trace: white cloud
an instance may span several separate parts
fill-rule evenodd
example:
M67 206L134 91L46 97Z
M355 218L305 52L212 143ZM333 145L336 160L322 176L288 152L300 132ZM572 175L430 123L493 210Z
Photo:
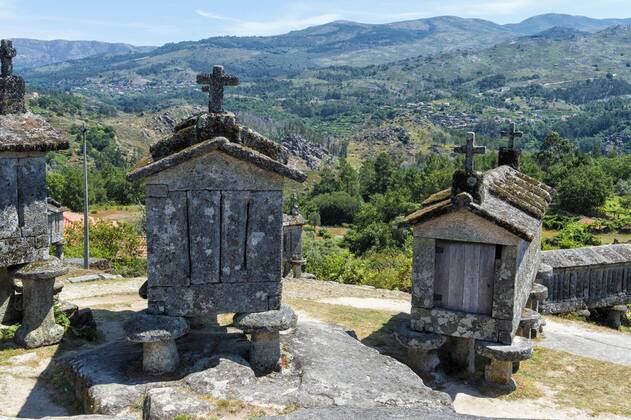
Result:
M282 34L293 30L297 30L312 26L328 23L332 21L341 19L340 15L332 13L305 17L288 17L265 21L243 20L216 14L202 10L195 10L196 14L203 17L214 20L233 23L228 27L226 27L224 33L228 33L234 35L260 35L258 36Z

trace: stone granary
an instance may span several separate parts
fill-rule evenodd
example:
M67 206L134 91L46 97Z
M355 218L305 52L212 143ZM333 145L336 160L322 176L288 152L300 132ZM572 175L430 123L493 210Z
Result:
M302 183L306 175L285 165L287 157L282 147L259 134L237 123L235 115L222 110L223 85L236 85L238 79L224 74L221 66L215 66L212 74L198 76L198 82L209 85L210 96L209 111L187 119L177 126L173 135L153 145L150 158L141 162L128 178L132 180L144 180L146 187L147 239L148 255L147 312L128 323L129 339L145 343L145 370L156 372L172 371L177 365L177 354L173 340L187 332L183 320L197 320L204 317L215 317L219 313L237 313L234 324L252 335L251 364L259 373L266 373L276 368L280 355L278 331L295 325L295 317L289 308L281 307L281 262L283 185L285 177Z
M476 353L492 359L485 372L489 382L506 384L510 382L512 364L530 356L532 348L528 341L516 336L540 263L540 243L542 219L551 201L553 190L507 165L482 173L473 170L473 153L484 153L484 148L475 146L472 132L466 146L456 149L466 153L466 170L454 173L452 187L428 198L421 209L406 218L406 222L412 226L414 238L412 317L410 325L399 328L399 339L409 344L420 343L413 349L409 347L411 357L422 358L412 363L431 371L437 364L436 351L440 346L450 354L453 363L473 372ZM435 336L445 336L446 340Z
M286 277L292 269L294 278L302 278L302 268L307 261L303 259L302 250L302 239L303 229L306 221L300 213L298 207L295 193L292 197L292 205L290 214L283 214L283 245L282 250L283 272L283 277Z
M53 290L55 278L65 271L54 257L49 258L49 239L47 213L46 170L45 156L47 152L69 148L69 144L43 118L26 111L24 98L25 84L22 78L13 74L11 61L16 53L10 41L2 40L0 47L0 56L2 64L2 74L0 81L0 321L5 322L15 321L14 301L15 297L13 276L22 280L23 318L21 327L16 334L18 344L28 347L37 347L58 342L64 332L55 325L53 315Z
M61 206L61 204L48 197L47 204L48 229L49 233L49 245L54 246L55 250L55 256L58 258L63 258L63 251L65 242L64 237L64 214L65 208Z
M564 313L587 309L603 309L607 311L610 325L614 328L620 327L621 317L627 310L626 304L631 303L631 244L616 244L610 245L560 250L543 251L542 260L550 269L550 275L541 282L548 290L548 297L540 303L542 313Z

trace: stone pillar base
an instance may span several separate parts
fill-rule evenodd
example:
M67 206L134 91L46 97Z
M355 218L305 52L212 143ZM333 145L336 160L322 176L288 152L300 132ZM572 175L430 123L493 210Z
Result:
M490 360L489 364L485 366L484 374L486 382L492 385L505 386L509 386L513 385L512 374L518 372L520 361L526 360L532 357L532 342L522 337L515 337L510 345L481 341L476 344L476 353Z
M416 372L422 374L429 373L435 370L441 362L436 351L445 344L446 340L444 336L438 334L414 331L410 328L409 323L402 323L397 326L394 333L397 341L408 349L408 365Z
M622 322L622 318L628 309L625 305L616 305L616 306L609 308L607 312L607 322L610 327L614 329L620 329Z
M172 372L176 370L179 364L180 359L175 340L166 340L168 341L149 342L143 343L143 370L148 373L153 374L159 374Z
M56 344L60 342L64 334L64 328L56 324L54 316L53 301L55 282L55 278L64 274L68 271L57 258L52 257L48 260L35 262L17 268L12 274L22 282L22 304L23 312L22 325L17 331L14 339L18 345L28 348L36 348Z
M176 370L179 364L179 356L175 341L178 338L188 333L189 326L185 318L149 314L144 311L135 315L125 323L125 331L129 341L143 344L143 370L148 373L156 375L172 372Z
M235 314L233 321L235 327L240 329L251 336L250 361L251 366L257 376L263 376L279 369L279 361L281 356L279 331L287 330L295 327L297 323L297 317L294 311L288 305L281 305L281 309L266 312L254 313Z

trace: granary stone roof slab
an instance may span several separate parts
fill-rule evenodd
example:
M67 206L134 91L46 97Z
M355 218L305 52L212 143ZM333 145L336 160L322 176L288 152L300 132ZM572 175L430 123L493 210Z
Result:
M582 267L609 264L623 264L627 263L631 264L631 244L616 244L609 245L579 248L575 249L549 250L542 253L542 261L555 269L564 268Z
M57 150L69 149L69 142L65 139L54 129L50 125L43 117L29 112L17 114L0 115L0 153L5 152L16 152L20 153L35 152L47 152Z
M128 179L132 181L138 180L155 175L170 168L177 166L185 162L210 153L216 151L226 154L234 158L254 165L266 171L271 172L298 182L302 182L306 179L306 175L299 171L289 167L255 150L230 141L223 137L217 137L193 145L155 161L151 158L145 161L141 161L136 169L135 169L128 175Z
M484 243L505 245L509 246L513 245L517 245L522 241L521 237L510 232L483 217L464 209L455 209L438 218L433 218L414 226L414 236L437 239L454 241Z
M285 227L298 226L302 226L306 224L307 222L305 218L301 215L283 214L283 226Z
M406 218L405 222L412 225L422 224L432 219L443 217L447 214L463 209L475 214L495 224L503 229L528 241L532 241L539 232L541 221L552 199L553 190L549 187L522 173L508 166L502 166L486 172L483 177L483 184L484 198L480 204L466 194L458 200L452 196L452 189L446 189L431 196L423 203L423 207Z

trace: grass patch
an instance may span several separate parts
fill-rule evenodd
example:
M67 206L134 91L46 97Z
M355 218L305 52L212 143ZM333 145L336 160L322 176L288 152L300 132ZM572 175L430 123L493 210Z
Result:
M537 347L531 360L522 363L520 371L514 377L518 385L517 391L512 394L501 398L510 399L535 399L543 395L540 386L548 389L554 393L553 401L561 407L576 408L583 410L591 415L598 415L606 413L624 416L631 416L631 401L628 397L631 393L631 367L623 366L574 355L564 352Z

